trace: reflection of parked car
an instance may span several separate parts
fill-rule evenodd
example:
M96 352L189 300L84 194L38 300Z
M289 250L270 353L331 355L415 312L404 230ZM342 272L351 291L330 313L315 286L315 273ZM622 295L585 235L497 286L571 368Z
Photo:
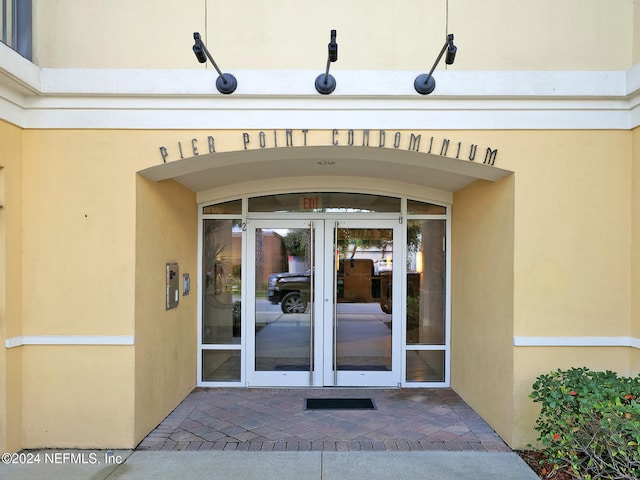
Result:
M343 303L368 303L377 302L385 313L392 313L391 293L392 289L390 271L383 271L378 274L374 272L373 261L368 259L341 259L337 273L337 301ZM282 313L302 313L306 311L309 300L310 282L310 271L303 273L274 273L269 276L267 293L269 301L273 304L281 304ZM420 275L416 273L408 273L409 286L408 296L416 296L419 289Z
M288 272L280 273L274 273L269 275L267 296L269 301L273 304L281 303L281 310L285 313L303 313L306 309L309 298L310 271L303 273L292 273Z

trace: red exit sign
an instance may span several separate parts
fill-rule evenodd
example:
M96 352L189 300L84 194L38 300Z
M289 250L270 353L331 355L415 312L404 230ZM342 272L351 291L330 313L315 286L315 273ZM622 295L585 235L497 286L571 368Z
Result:
M301 210L316 210L322 208L322 198L318 196L303 196L300 200L300 206Z

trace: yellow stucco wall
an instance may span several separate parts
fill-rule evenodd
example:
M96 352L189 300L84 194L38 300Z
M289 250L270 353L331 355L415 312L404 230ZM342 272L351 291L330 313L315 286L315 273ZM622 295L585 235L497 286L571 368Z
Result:
M25 335L55 334L60 335L132 335L134 331L134 282L135 246L131 241L135 234L135 178L131 171L136 165L126 153L126 136L94 131L27 130L25 134L23 170L24 174L24 285L28 296L25 300L23 331Z
M531 430L537 410L527 397L536 375L565 366L601 366L627 374L633 373L630 367L637 354L632 348L575 349L564 347L512 347L512 337L638 336L637 322L631 322L631 304L639 302L632 296L631 281L632 249L632 206L638 212L638 201L632 201L632 133L627 131L488 132L491 144L500 145L500 167L515 170L513 206L498 195L500 183L483 185L477 182L454 194L453 214L452 307L452 384L513 447L524 447L535 439ZM510 224L496 214L496 210L508 218L513 207L513 243L506 245L504 230ZM513 292L504 287L505 273L499 275L501 268L513 275ZM471 372L465 371L464 356L473 356ZM470 271L486 278L485 284L468 277ZM512 254L510 267L496 261ZM512 318L507 319L505 308L513 304ZM544 361L533 361L536 354L545 357ZM505 413L511 410L514 418L506 418ZM496 365L495 373L491 373L490 365ZM496 293L489 286L496 283ZM467 338L468 330L476 333Z
M634 3L634 7L633 18L634 22L633 27L633 40L632 63L634 65L640 63L640 5L637 0Z
M23 448L58 447L106 448L110 445L122 448L133 447L132 437L134 413L133 348L129 346L27 346L23 347Z
M157 230L161 216L151 201L138 213L135 206L139 198L136 171L158 162L157 147L164 135L152 132L28 130L24 132L23 179L23 208L24 294L21 331L23 335L56 335L135 336L136 346L26 346L13 348L9 352L22 357L22 448L35 448L43 446L133 447L144 433L136 430L136 418L144 425L160 421L167 412L167 404L177 405L176 398L195 382L195 297L188 298L180 311L184 316L172 316L177 328L190 320L189 341L163 330L159 337L154 327L164 319L164 289L145 290L145 281L154 276L148 272L150 258L161 262L160 269L164 270L165 250L162 259L143 255L138 266L137 233L159 245L172 246ZM195 272L197 248L195 195L175 188L164 194L167 205L191 206L191 211L184 215L166 217L162 225L183 235L183 230L174 228L189 219L191 229L179 253L191 272ZM160 381L158 367L164 361L172 366L163 373L171 379L167 384ZM156 407L155 391L148 384L154 380L163 393ZM142 213L143 227L137 220ZM165 283L163 274L156 280ZM145 277L139 284L137 274Z
M134 269L135 181L128 165L131 161L122 149L126 141L121 134L116 141L107 142L108 133L91 131L28 130L24 132L23 179L23 232L24 298L22 324L22 335L77 335L118 336L134 334ZM23 447L34 448L53 445L70 447L115 445L124 447L133 445L134 351L133 346L21 346L23 359Z
M538 336L601 336L629 335L630 320L631 190L631 133L627 131L557 131L553 132L512 132L501 141L509 145L519 142L513 168L516 172L515 253L514 261L515 277L515 335Z
M199 66L191 50L193 43L193 31L205 31L205 2L193 0L181 0L178 9L172 0L145 0L133 2L126 0L101 0L89 2L79 2L75 0L59 0L53 1L33 1L33 62L43 67L72 68L193 68Z
M191 52L194 31L199 31L223 71L238 69L309 69L323 71L326 60L330 29L338 30L339 59L335 69L396 70L428 70L442 46L447 32L455 34L460 49L453 70L619 70L631 67L634 20L634 0L616 0L614 9L610 0L542 0L524 3L505 0L448 2L444 0L401 0L372 3L366 0L320 2L283 0L264 2L245 0L226 2L218 0L184 0L177 9L171 0L95 0L91 2L59 0L34 2L34 61L42 67L81 68L203 68Z
M513 424L510 413L513 409L512 383L514 378L512 352L513 319L514 191L515 178L511 176L496 183L478 181L455 193L452 209L452 300L451 385L507 442L511 444Z
M455 63L457 69L487 70L607 70L628 69L631 65L631 44L633 37L633 0L612 3L606 0L571 0L559 2L552 0L545 0L537 2L515 2L507 0L493 0L482 2L471 1L449 2L449 31L455 33L460 42L461 64Z
M4 348L4 339L19 335L21 331L20 319L22 315L22 266L21 245L22 219L21 212L22 190L22 130L0 120L0 143L2 147L2 153L0 157L0 229L0 339L1 343L0 348L0 452L13 451L22 445L21 427L22 401L21 352Z
M627 131L558 131L554 132L511 132L506 142L523 142L514 167L516 174L514 281L514 336L556 336L631 336L631 218L632 195L631 168L631 133ZM615 370L628 375L631 357L634 353L631 348L515 347L514 352L514 433L512 446L523 447L535 440L531 429L538 410L527 397L536 376L554 369L584 366Z
M194 193L172 180L156 183L138 176L137 180L136 263L136 291L135 434L136 444L169 413L193 388L196 382L197 312L197 255L198 249L196 200ZM165 307L166 262L178 262L180 279L185 272L191 276L191 292L186 296L180 296L178 307L167 311Z

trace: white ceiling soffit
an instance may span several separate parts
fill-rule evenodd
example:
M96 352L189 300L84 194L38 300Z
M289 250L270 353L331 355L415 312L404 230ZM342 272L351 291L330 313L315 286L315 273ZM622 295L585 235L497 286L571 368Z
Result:
M139 172L143 176L155 181L173 179L196 193L233 184L251 181L291 177L323 176L372 178L379 182L388 181L403 182L453 192L478 179L497 181L513 172L476 162L410 151L401 151L372 147L319 146L315 147L291 147L200 155L148 168Z

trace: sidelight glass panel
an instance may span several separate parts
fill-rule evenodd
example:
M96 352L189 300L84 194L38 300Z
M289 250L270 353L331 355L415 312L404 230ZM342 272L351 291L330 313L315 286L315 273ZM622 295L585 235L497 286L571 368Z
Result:
M217 219L203 221L203 301L202 344L240 344L241 340L241 239L242 235L240 219Z
M408 220L407 225L407 271L406 334L407 344L436 345L445 345L445 301L446 263L444 247L446 224L444 220Z
M241 381L241 352L238 350L202 350L202 381Z
M311 228L272 229L264 228L257 228L255 241L256 245L255 260L255 371L311 371L311 309L309 305L312 293L311 288Z
M445 352L438 350L434 351L428 350L410 350L406 352L406 370L407 368L406 378L407 382L445 382Z
M335 273L336 303L335 332L336 370L392 371L392 273L393 229L367 229L337 228L337 258Z

